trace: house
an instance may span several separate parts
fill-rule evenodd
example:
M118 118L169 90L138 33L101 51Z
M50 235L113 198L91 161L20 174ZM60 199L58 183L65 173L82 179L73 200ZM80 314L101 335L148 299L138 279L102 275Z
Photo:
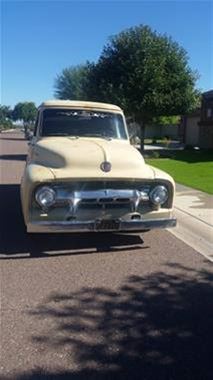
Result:
M199 128L199 144L200 148L213 149L213 90L210 91L206 92L202 95L201 113L200 117L200 121L198 122Z
M201 148L208 149L213 149L213 90L211 90L202 94L202 100L200 109L196 109L193 113L183 116L182 119L179 130L179 135L183 143L190 146L197 146Z
M199 125L198 125L200 118L200 109L196 109L194 112L187 115L182 116L181 121L179 128L179 135L181 142L182 142L186 145L191 146L198 146L199 144Z

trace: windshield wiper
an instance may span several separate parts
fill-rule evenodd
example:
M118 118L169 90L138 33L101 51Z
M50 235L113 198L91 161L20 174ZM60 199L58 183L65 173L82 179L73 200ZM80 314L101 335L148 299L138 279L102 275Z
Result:
M86 134L83 136L81 137L96 137L101 138L107 140L111 140L112 138L112 137L101 135L103 134L97 134L89 133L91 134Z
M75 135L71 135L67 133L60 133L54 132L56 133L52 133L45 136L43 137L48 137L61 136L61 137L65 136L70 138L71 139L78 139L80 137L96 137L101 138L107 140L112 140L112 137L101 135L103 134L99 134L91 133L85 134L81 136Z
M61 137L65 136L74 137L78 137L76 136L71 136L67 133L51 133L53 134L49 134L43 137L56 136L63 136Z

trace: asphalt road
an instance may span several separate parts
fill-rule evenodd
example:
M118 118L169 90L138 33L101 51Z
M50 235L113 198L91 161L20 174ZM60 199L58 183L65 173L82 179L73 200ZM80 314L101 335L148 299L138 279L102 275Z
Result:
M20 134L1 134L0 156L1 174L0 194L1 210L0 272L1 300L1 352L0 379L28 380L64 379L79 380L133 379L152 380L209 380L213 378L213 364L212 360L213 344L213 266L206 259L167 231L153 231L142 235L100 235L94 234L42 236L37 240L32 240L26 235L21 214L19 195L19 184L25 161L26 143Z

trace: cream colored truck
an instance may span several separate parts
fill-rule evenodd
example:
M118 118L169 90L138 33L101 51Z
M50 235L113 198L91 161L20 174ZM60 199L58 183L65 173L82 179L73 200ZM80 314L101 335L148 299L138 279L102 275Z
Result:
M164 228L176 226L176 220L173 215L174 181L169 175L146 164L142 156L130 143L124 115L121 109L117 106L109 104L90 102L53 100L42 103L38 110L38 114L33 137L30 143L26 165L21 184L21 198L24 220L29 233L105 231L142 231L154 228Z

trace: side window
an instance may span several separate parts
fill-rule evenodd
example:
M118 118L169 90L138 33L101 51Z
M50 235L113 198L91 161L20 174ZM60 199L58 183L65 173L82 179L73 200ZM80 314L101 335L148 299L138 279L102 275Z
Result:
M210 108L207 108L207 112L205 113L207 113L207 117L208 119L213 117L213 106L212 108L208 107Z
M33 135L36 136L38 127L39 119L39 113L38 111L37 115L34 128L34 132Z

